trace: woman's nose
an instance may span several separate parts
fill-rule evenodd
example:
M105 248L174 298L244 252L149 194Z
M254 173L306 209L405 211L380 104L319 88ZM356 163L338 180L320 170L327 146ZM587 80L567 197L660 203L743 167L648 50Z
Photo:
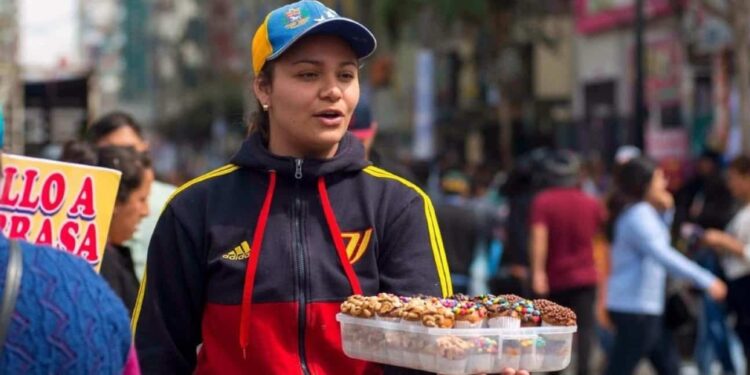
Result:
M342 96L342 90L336 77L329 77L324 80L324 85L321 91L321 97L326 100L334 102L339 100Z

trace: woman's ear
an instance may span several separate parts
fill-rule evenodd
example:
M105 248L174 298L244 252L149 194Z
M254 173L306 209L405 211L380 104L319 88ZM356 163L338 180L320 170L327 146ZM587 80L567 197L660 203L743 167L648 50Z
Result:
M253 87L254 93L259 102L263 105L270 105L270 95L271 87L270 83L266 77L260 76L254 78L253 83Z

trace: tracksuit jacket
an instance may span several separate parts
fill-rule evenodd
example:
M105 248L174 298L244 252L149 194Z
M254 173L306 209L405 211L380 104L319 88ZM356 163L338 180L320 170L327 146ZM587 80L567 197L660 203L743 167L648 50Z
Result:
M348 358L342 351L339 325L335 318L342 301L355 292L371 296L379 292L447 296L453 293L435 212L428 197L412 183L367 163L362 144L347 132L333 158L327 160L299 159L271 155L258 133L248 137L229 165L192 180L176 191L164 209L150 243L146 275L137 300L133 318L133 328L141 366L145 374L205 373L238 374L382 374L381 366Z

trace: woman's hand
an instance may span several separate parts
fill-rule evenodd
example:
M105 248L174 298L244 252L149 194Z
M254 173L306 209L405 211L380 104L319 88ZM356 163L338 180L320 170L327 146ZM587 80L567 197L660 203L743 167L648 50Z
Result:
M549 287L547 275L545 272L534 272L532 278L532 288L535 294L540 297L547 296L549 292Z
M707 290L707 292L711 298L717 301L722 301L726 298L727 292L727 288L726 284L722 281L718 279L712 283Z
M724 242L723 239L723 232L716 229L709 228L705 230L703 234L702 241L706 246L714 248L721 248Z

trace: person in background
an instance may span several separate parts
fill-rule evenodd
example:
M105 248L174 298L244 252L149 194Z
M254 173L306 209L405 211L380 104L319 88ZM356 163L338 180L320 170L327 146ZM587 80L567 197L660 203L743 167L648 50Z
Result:
M470 183L467 177L459 171L453 170L445 172L441 180L441 186L443 197L436 207L437 218L440 226L452 280L455 293L467 293L470 281L469 272L479 237L479 224L477 220L477 216L469 205Z
M62 156L61 161L98 166L117 170L121 172L121 176L107 240L107 247L103 257L100 271L101 275L123 301L128 310L132 313L140 284L136 276L131 255L131 250L124 244L131 239L142 219L149 214L148 197L151 185L154 179L148 156L135 150L131 147L110 146L94 148L89 143L71 142L65 145Z
M141 126L131 115L118 111L106 114L92 123L87 129L86 140L97 146L127 146L135 148L137 151L145 153L149 151L149 144L146 140ZM143 279L147 255L148 245L161 210L177 188L173 185L154 179L148 198L148 204L151 209L149 215L144 218L133 236L125 245L131 249L132 258L136 276L139 281Z
M731 220L724 231L716 229L707 229L703 235L703 243L717 251L721 257L721 261L729 287L729 294L727 300L731 312L736 315L735 329L743 345L746 359L750 359L750 157L742 155L733 160L730 164L727 176L728 184L733 196L739 200L743 206Z
M713 229L724 230L735 212L735 201L722 175L722 155L712 150L705 150L696 162L696 174L675 194L675 217L672 229L673 236L678 238L684 225L696 225L702 229ZM718 359L725 374L736 374L736 366L732 358L730 344L734 338L728 325L726 307L723 303L718 303L704 295L701 299L695 347L695 359L701 373L710 373L714 357ZM719 259L719 255L696 240L691 249L690 256L700 265L719 277L725 277ZM677 244L684 244L682 240Z
M373 117L369 106L363 102L360 101L355 109L348 129L356 138L360 140L365 148L365 153L367 160L371 161L373 164L410 181L416 183L417 179L409 168L395 160L389 155L378 152L374 145L378 130L378 124Z
M711 273L692 262L671 246L668 218L661 214L672 209L674 204L671 194L666 190L667 182L662 171L648 158L638 157L629 160L617 168L614 178L614 190L608 202L609 214L608 233L612 239L611 254L611 271L608 284L607 307L616 332L613 350L609 358L607 375L631 375L641 359L648 357L660 375L679 375L679 357L672 333L664 324L664 311L667 273L689 280L718 301L726 297L726 285Z
M31 244L24 241L10 240L0 233L0 296L4 296L10 286L7 285L12 249L15 245L19 251L13 257L20 256L20 267L13 266L16 278L10 282L17 286L17 296L12 308L3 305L9 316L0 318L1 331L6 333L4 341L0 340L0 374L116 374L135 375L140 374L137 358L132 346L127 310L121 301L86 261L58 249ZM0 118L0 134L3 134L2 123Z
M543 172L543 162L550 152L548 148L538 148L519 158L510 172L506 181L499 189L501 194L506 197L509 210L505 228L505 242L500 265L500 269L490 281L490 291L494 293L510 293L525 296L531 294L530 278L529 251L530 228L529 219L532 201L537 193L546 187L546 177Z
M575 351L578 365L578 374L590 374L589 362L595 325L594 308L596 300L597 270L594 262L593 241L604 221L604 211L598 201L580 190L581 174L581 163L577 155L565 150L552 152L544 161L545 173L548 177L548 188L537 194L532 203L530 217L530 258L533 292L540 297L546 297L555 302L571 308L578 317L578 333Z

